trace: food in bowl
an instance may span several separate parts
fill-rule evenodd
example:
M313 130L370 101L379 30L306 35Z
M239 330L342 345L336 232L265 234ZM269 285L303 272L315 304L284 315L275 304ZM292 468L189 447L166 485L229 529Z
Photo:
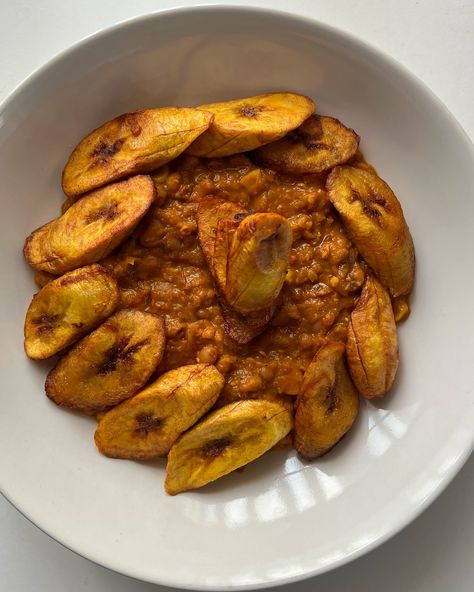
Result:
M274 93L191 108L153 109L125 114L99 127L76 146L63 172L63 188L67 196L60 216L32 233L26 240L24 253L42 287L28 310L25 326L25 353L40 360L58 354L62 355L46 379L46 394L57 404L95 415L99 422L94 441L107 457L138 459L168 456L165 489L172 495L204 485L247 464L274 447L292 443L301 456L314 460L332 449L352 426L358 415L359 397L382 397L392 386L398 366L397 321L407 318L414 275L414 247L398 198L359 152L359 135L333 117L316 115L313 100L294 93Z

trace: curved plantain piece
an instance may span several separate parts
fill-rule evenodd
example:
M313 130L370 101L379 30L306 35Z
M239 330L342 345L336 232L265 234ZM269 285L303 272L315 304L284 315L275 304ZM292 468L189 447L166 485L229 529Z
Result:
M194 156L201 156L210 158L227 156L251 150L280 138L299 125L312 114L315 108L314 102L306 96L293 93L270 93L250 97L203 105L197 107L214 114L214 119L209 128L187 149L188 153Z
M290 432L293 422L291 412L280 403L264 400L246 400L230 404L215 411L179 438L170 450L166 471L165 489L171 496L180 492L201 487L251 462L266 452Z
M23 252L28 263L36 269L58 275L81 266L97 262L113 251L133 230L146 213L153 202L156 192L155 186L150 176L137 176L124 181L110 185L92 192L82 198L68 209L64 214L34 231L26 240Z
M347 372L344 359L344 346L341 342L329 341L320 347L306 371L301 389L297 399L294 435L294 445L297 451L305 458L311 460L323 455L336 445L352 426L357 416L359 407L359 396Z
M258 162L275 170L290 174L312 174L321 173L346 162L356 154L360 138L352 129L346 127L337 119L330 117L313 114L297 128L289 133L283 138L259 148L253 153Z
M266 329L273 317L280 303L280 299L271 304L268 308L254 312L243 314L239 313L229 306L224 298L218 295L218 300L224 320L224 329L227 335L233 339L237 343L245 345L262 333Z
M124 114L104 124L92 132L79 143L70 156L63 172L62 186L67 196L75 196L129 176L154 170L177 157L202 133L209 127L213 117L209 112L192 108L169 107L165 108L143 110Z
M177 438L203 416L215 403L224 384L224 378L212 364L193 364L168 371L129 400L123 402L106 413L101 419L95 434L95 442L101 453L109 457L135 459L147 459L165 456Z
M348 330L346 350L350 373L355 384L361 395L367 398L383 396L392 386L399 363L399 355L397 331L390 298L385 288L373 276L368 276L357 304L351 314Z
M362 256L393 297L408 294L412 289L414 278L415 261L413 241L406 223L400 203L388 185L373 172L350 166L343 166L334 168L328 177L326 186L330 200L338 212L351 238Z
M292 241L292 231L287 219L276 213L255 213L244 218L237 228L233 236L228 258L225 291L225 297L230 307L242 314L254 312L271 307L276 302L284 282L289 263L288 259Z
M24 330L25 338L25 351L31 359L46 359L78 340L101 323L113 313L119 302L119 291L116 281L99 265L95 264L77 269L47 283L34 297L27 311Z
M225 290L227 271L227 262L233 235L243 217L247 216L248 212L238 204L219 198L207 197L198 204L197 215L198 239L209 269L217 288L222 294Z
M57 279L58 276L41 271L37 271L35 274L34 279L35 283L41 288L42 288L52 281L56 279Z
M395 322L397 323L405 321L409 316L411 311L410 310L410 306L409 301L407 296L402 296L392 299L392 306Z
M163 320L151 314L135 310L124 309L116 313L72 348L56 365L48 374L45 387L46 393L56 404L88 412L100 411L117 404L135 394L148 380L158 365L163 355L165 344L165 332Z
M288 221L277 214L250 214L238 204L226 201L220 198L208 197L199 203L197 214L198 238L209 269L216 287L218 299L224 319L224 328L227 334L238 343L246 344L263 332L270 321L277 307L279 294L288 263L288 257L285 253L287 248L286 243L292 241ZM231 298L235 297L239 307L239 294L244 305L248 303L247 294L255 300L244 309L237 310L234 302L229 301L229 285ZM263 271L259 264L269 263L272 258L279 263L275 274L271 275L267 265ZM265 227L277 232L274 238L265 244L265 240L253 240L254 233L261 239L272 236L265 233ZM239 236L237 232L245 220L257 218L257 223L244 226ZM261 287L255 280L263 279L265 283ZM286 263L281 261L281 256L286 259ZM249 232L249 228L254 228L254 232ZM246 270L244 263L250 264ZM251 288L247 293L246 288Z

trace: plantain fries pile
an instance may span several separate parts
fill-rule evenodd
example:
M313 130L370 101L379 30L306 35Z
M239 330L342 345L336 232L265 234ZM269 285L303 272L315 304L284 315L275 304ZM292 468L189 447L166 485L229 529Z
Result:
M393 385L399 361L396 323L410 315L408 296L413 286L415 261L413 242L396 195L359 153L359 135L335 118L314 113L316 105L309 97L293 93L272 93L189 108L171 107L128 112L102 125L81 140L68 159L63 172L62 187L67 197L60 216L31 233L24 244L24 258L36 272L35 280L40 288L27 310L24 329L24 352L35 361L60 356L46 377L46 394L53 403L98 417L95 442L100 453L113 458L141 460L167 456L165 490L170 496L203 486L257 459L269 450L290 442L302 457L311 461L330 451L356 422L360 395L365 398L382 397ZM248 398L231 403L219 402L226 380L217 362L188 364L163 371L170 320L134 307L117 282L121 268L135 265L133 256L116 257L117 249L126 239L139 240L143 246L156 246L167 229L151 226L137 234L148 212L164 207L166 194L161 185L169 170L165 165L183 153L208 160L245 153L264 168L249 173L247 181L256 196L261 175L319 175L325 185L329 201L364 262L356 306L341 318L313 351L299 389L284 391L296 396L294 404L284 397ZM195 233L213 282L227 338L243 349L267 331L282 305L292 246L304 229L281 213L252 210L226 195L203 195L195 209L195 226L186 231ZM209 348L203 352L215 359L217 355Z

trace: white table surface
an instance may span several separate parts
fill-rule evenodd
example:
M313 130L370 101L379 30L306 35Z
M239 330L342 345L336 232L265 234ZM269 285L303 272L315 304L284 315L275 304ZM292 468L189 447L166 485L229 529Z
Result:
M474 111L472 107L474 84L474 1L469 0L242 0L222 4L260 5L299 13L352 32L390 54L413 71L441 98L463 126L470 137L474 139ZM474 515L471 504L474 497L474 457L471 457L456 479L429 509L410 526L375 551L335 571L304 582L279 588L283 592L373 592L472 592L474 588ZM0 0L0 100L7 96L15 86L33 70L66 47L85 36L113 23L162 8L203 3L163 0L80 0ZM170 589L139 582L109 571L74 554L45 535L23 517L0 496L0 592L126 592L165 592ZM455 398L455 393L447 393L447 397Z

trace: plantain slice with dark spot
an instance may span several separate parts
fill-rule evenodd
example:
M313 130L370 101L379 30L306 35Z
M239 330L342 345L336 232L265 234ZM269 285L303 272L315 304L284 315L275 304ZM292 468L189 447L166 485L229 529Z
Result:
M197 213L198 235L200 244L215 284L219 301L224 319L224 328L227 334L237 342L243 344L248 343L262 332L270 321L278 305L278 299L287 269L289 250L291 243L291 229L286 219L279 215L270 213L258 214L250 214L237 204L213 197L202 200L199 204Z
M56 365L48 374L46 382L46 393L56 404L88 412L93 412L106 409L134 395L148 380L158 365L163 355L165 344L165 330L163 320L154 315L136 310L123 309L116 313L72 348Z
M116 281L98 263L77 269L47 283L34 297L27 311L25 322L25 351L31 359L46 359L75 342L100 324L114 312L119 300L119 291Z
M128 176L151 171L179 156L196 138L208 128L213 118L209 112L192 108L169 107L165 108L143 110L124 114L100 126L83 139L73 151L63 171L62 184L64 192L69 196L75 196Z
M294 436L294 446L301 456L311 460L323 455L336 445L352 426L357 416L359 407L359 398L346 369L344 357L344 344L336 341L328 341L318 349L314 358L306 370L296 406Z
M201 487L249 463L262 455L288 434L292 428L293 421L291 412L283 405L277 402L264 400L245 400L227 405L213 412L180 437L170 449L166 471L165 488L168 494L173 495L184 491Z
M226 283L224 293L229 306L241 314L246 314L270 308L277 300L284 282L289 263L289 254L292 242L292 231L287 219L278 214L267 212L252 214L246 217L241 221L233 235L228 257Z
M178 437L204 415L215 403L224 384L224 376L211 364L195 364L181 367L168 371L139 393L110 410L101 419L95 434L95 442L101 453L114 458L147 459L165 456Z
M199 203L197 213L198 238L210 272L213 278L216 288L216 292L224 320L224 328L227 334L238 343L246 344L263 332L275 312L276 304L263 311L243 315L231 308L225 299L225 290L227 275L227 263L233 236L242 219L249 214L243 207L238 204L213 197L207 197Z
M388 185L373 172L350 166L341 166L333 169L329 175L326 184L329 198L339 214L348 233L361 255L393 297L405 295L411 291L414 279L415 259L413 242L398 199Z
M188 148L187 152L194 156L201 156L211 158L222 157L251 150L280 138L299 125L312 114L316 106L311 99L303 95L292 93L270 93L250 97L203 105L197 107L214 114L214 119L208 129Z
M397 331L391 302L387 291L373 276L367 276L360 298L351 314L348 330L346 350L350 373L355 384L361 395L367 398L379 397L384 395L392 386L398 368L399 358L399 353Z
M149 176L135 176L125 181L119 182L94 191L85 196L68 208L64 214L34 231L26 240L23 253L28 263L38 270L58 275L84 265L95 263L109 254L130 234L149 209L156 195L155 185Z
M313 114L297 128L278 141L267 144L257 149L254 153L255 158L259 163L278 171L290 174L314 174L321 173L346 162L356 154L360 139L354 130L346 127L337 119L330 117Z

